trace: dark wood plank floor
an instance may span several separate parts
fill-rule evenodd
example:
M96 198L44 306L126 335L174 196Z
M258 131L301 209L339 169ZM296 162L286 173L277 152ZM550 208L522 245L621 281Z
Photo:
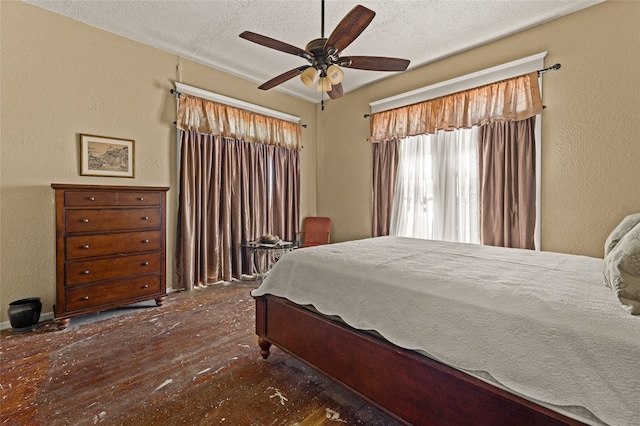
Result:
M254 330L254 302L248 293L258 284L251 282L240 282L226 285L219 284L188 292L170 294L162 308L150 302L74 319L68 329L59 332L52 323L44 323L35 331L22 335L12 335L8 329L0 332L0 425L208 425L212 424L245 425L399 425L394 420L299 361L275 348L267 361L261 359Z

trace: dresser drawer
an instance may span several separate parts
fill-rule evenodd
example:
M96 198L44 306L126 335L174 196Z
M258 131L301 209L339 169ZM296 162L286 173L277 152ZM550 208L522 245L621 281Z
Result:
M106 259L84 261L66 264L66 276L65 285L72 285L116 278L128 275L138 275L148 273L159 273L161 266L161 252L159 252L138 255L126 256L122 256Z
M140 192L124 192L118 194L118 205L127 206L135 206L156 205L160 205L162 198L162 194L158 193Z
M91 257L103 256L142 252L159 250L163 247L161 231L139 231L137 232L131 232L95 235L90 235L68 236L65 240L65 254L67 260L79 259Z
M112 205L116 203L118 198L118 192L98 191L71 191L64 194L64 202L66 206L89 206Z
M158 294L161 292L161 274L151 274L153 275L140 276L80 287L65 289L66 303L66 311L71 312L103 306L119 302L126 299L132 300L149 295Z
M114 231L132 229L159 228L162 223L162 216L161 207L157 208L126 209L89 209L67 210L65 213L65 220L66 232L72 233L85 232L108 231Z

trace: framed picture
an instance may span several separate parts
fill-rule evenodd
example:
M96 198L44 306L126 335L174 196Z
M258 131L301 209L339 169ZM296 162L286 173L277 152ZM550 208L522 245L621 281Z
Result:
M92 176L126 177L130 178L134 178L134 140L107 137L83 134L81 134L81 175Z

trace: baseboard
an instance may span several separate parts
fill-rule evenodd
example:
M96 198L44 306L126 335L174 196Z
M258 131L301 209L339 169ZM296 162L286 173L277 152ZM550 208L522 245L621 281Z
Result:
M39 322L43 322L53 320L54 318L54 314L51 310L51 312L47 312L43 314L41 314ZM0 323L0 330L10 329L11 325L9 321L5 321L5 322Z
M42 313L40 317L39 323L52 320L54 319L54 315L53 311L50 312ZM5 321L0 323L0 330L4 330L12 328L11 327L11 325L9 321ZM166 289L167 294L173 292L173 288L170 287Z

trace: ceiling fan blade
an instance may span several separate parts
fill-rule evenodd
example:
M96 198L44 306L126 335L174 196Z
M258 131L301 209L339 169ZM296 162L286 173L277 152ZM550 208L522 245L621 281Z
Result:
M357 5L343 18L331 34L327 40L324 47L324 52L329 52L329 49L335 48L337 52L341 51L354 41L364 30L368 26L375 16L375 12L361 5Z
M287 81L296 76L301 74L305 70L311 66L302 66L288 71L275 77L259 86L258 88L263 90L267 90L272 88Z
M340 57L340 65L349 68L376 71L405 71L409 65L410 60L405 59L384 57L364 56L352 56L348 57ZM350 61L349 66L344 63L348 61Z
M332 85L331 91L328 92L328 96L332 99L337 99L342 97L343 95L343 88L341 83L336 84L338 85Z
M248 31L244 31L244 32L240 34L240 37L247 40L261 45L270 48L287 53L309 59L313 56L308 52L295 46L289 44L272 38Z

